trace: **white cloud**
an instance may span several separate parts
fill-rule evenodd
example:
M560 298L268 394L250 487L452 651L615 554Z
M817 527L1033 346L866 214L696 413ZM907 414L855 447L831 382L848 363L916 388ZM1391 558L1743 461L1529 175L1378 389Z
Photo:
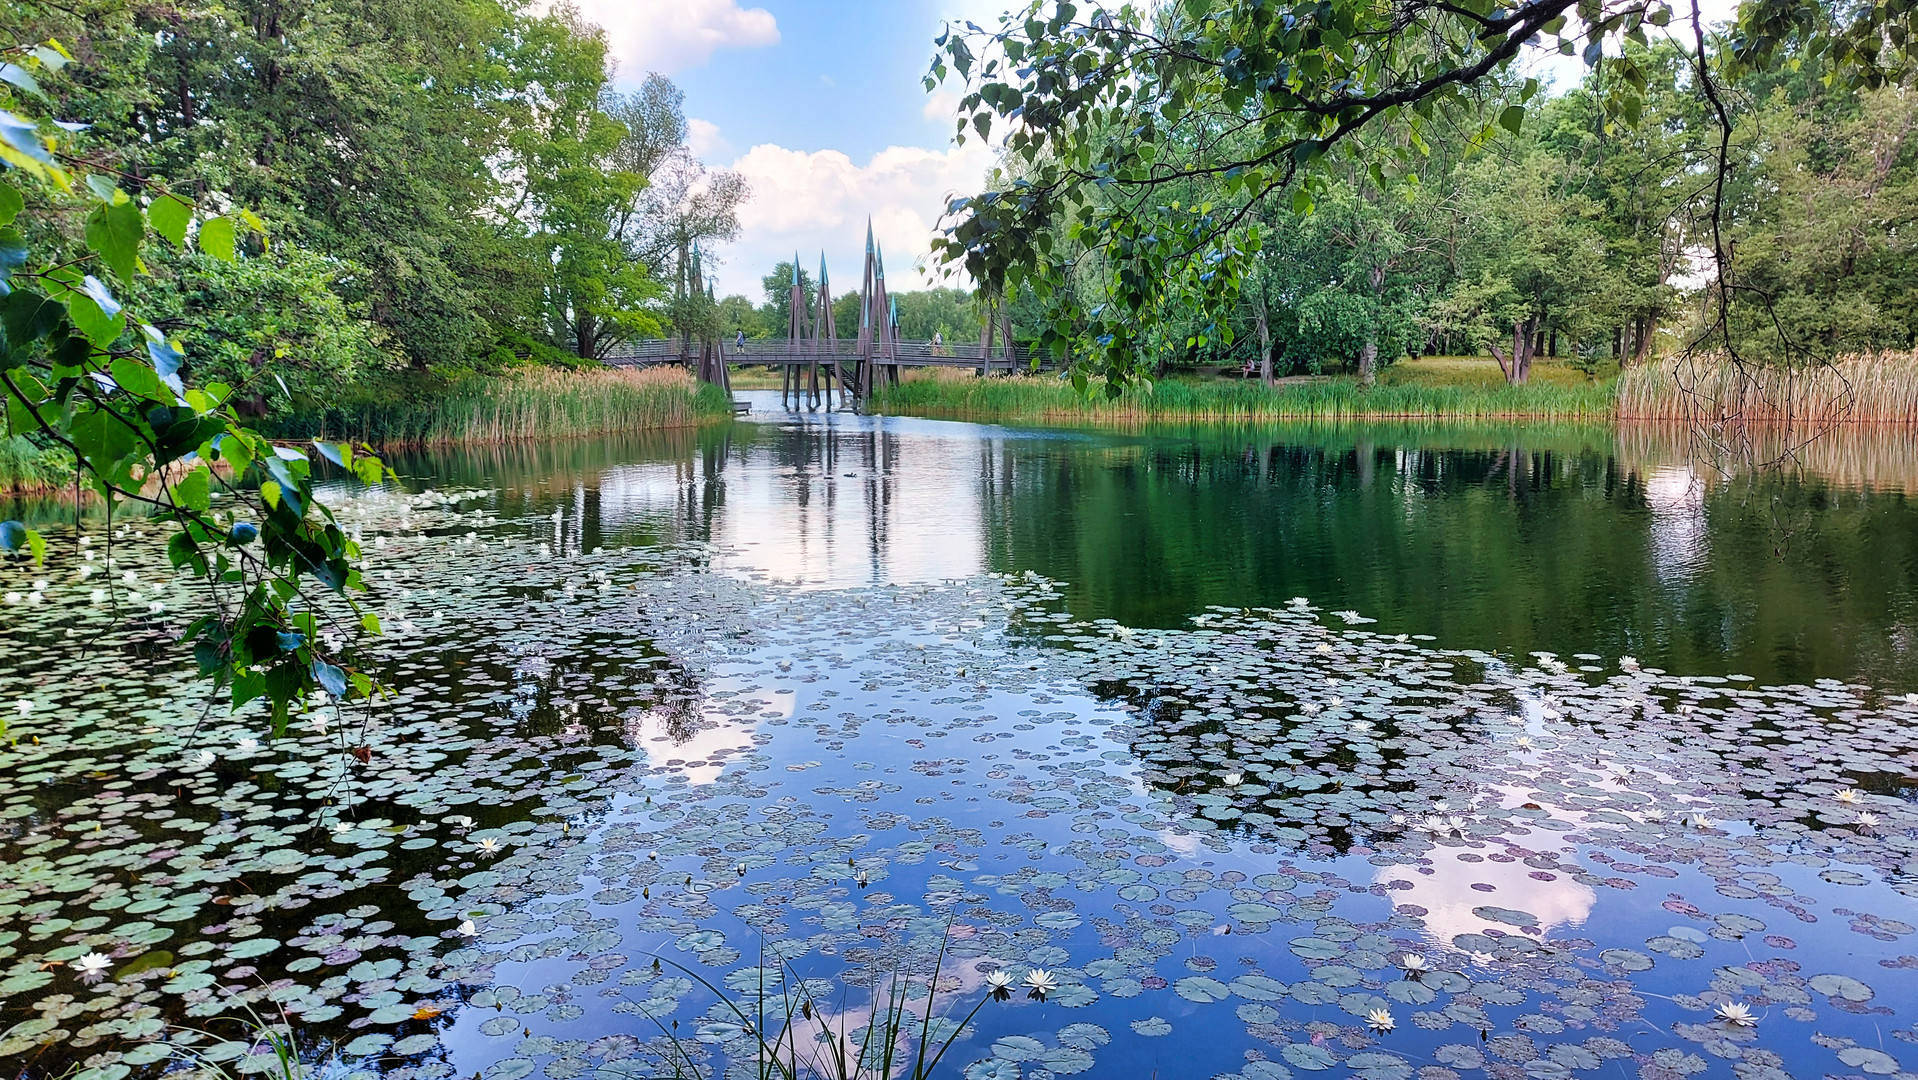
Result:
M605 29L611 51L618 60L623 81L638 81L649 71L672 73L703 65L718 49L748 49L777 45L781 39L775 16L763 8L741 8L737 0L576 0L583 17Z
M941 89L929 94L922 108L922 114L925 119L946 125L951 125L957 116L961 97L957 93Z
M886 256L889 282L894 289L950 284L915 267L929 262L930 241L951 195L976 193L993 161L992 150L973 141L964 147L937 150L915 147L889 147L861 167L837 149L805 153L770 144L755 146L731 165L752 185L752 199L740 210L741 239L720 254L726 261L718 272L721 294L742 293L760 302L760 278L797 249L809 270L823 248L836 292L857 287L862 265L867 217Z
M731 150L731 146L723 136L718 125L700 118L689 118L687 122L687 145L695 157L703 161L727 155Z

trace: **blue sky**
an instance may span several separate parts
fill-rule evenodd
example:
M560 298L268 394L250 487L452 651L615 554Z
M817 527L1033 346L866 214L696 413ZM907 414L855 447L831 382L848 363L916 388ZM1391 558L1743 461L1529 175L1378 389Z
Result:
M960 149L951 145L954 94L947 90L929 96L922 86L934 40L946 19L992 25L1013 0L574 0L587 19L603 27L629 89L651 71L667 73L684 89L694 148L710 166L739 170L755 191L741 213L742 237L721 250L715 270L720 291L763 299L759 279L796 250L810 269L825 251L836 288L857 287L868 216L887 255L888 284L895 290L940 283L924 266L929 242L949 195L974 192L992 163L991 151L975 141ZM1536 53L1524 62L1532 72L1565 85L1583 73L1577 60ZM1707 19L1724 18L1735 7L1735 0L1700 0ZM1689 12L1689 2L1676 0L1674 11Z
M684 89L694 147L708 164L744 172L755 193L741 215L742 237L719 253L718 289L760 298L759 278L797 248L810 268L825 251L836 287L857 283L868 214L873 217L894 289L937 282L916 272L947 196L976 187L992 160L984 146L951 147L951 98L929 97L920 83L945 17L984 21L1004 7L1001 0L576 0L585 16L605 28L625 85L633 85L652 69L668 74Z

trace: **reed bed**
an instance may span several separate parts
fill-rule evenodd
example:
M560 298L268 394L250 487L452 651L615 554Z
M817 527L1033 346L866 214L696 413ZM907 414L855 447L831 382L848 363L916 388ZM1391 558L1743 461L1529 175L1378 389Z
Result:
M74 463L71 455L60 449L42 448L26 438L0 436L0 494L25 495L50 493L70 486L74 479Z
M505 376L470 377L409 397L359 402L304 414L270 425L275 435L296 438L348 439L381 447L415 447L504 443L538 439L561 439L686 427L731 415L731 401L722 389L699 384L681 369L660 368L639 370L541 371Z
M1269 389L1255 381L1203 381L1168 380L1130 389L1117 399L1083 395L1055 377L1022 375L1008 378L908 381L885 391L878 402L887 411L960 419L1134 423L1169 421L1226 422L1308 419L1512 419L1560 421L1609 420L1613 414L1613 391L1608 381L1571 385L1541 383L1523 387L1407 384L1363 387L1351 378L1327 378L1288 382Z
M1619 379L1617 411L1620 420L1680 422L1718 427L1744 425L1786 425L1814 431L1831 425L1857 423L1918 425L1918 352L1844 356L1828 364L1787 367L1738 365L1721 355L1680 357L1626 371Z

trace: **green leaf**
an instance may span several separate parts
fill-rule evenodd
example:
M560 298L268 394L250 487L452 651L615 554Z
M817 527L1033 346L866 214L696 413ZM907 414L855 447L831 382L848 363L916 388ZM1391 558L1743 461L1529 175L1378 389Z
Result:
M233 222L228 217L216 217L202 223L199 230L198 241L200 248L208 254L230 263L235 260L235 230Z
M163 399L162 384L156 372L149 366L129 357L117 357L111 363L109 369L114 381L125 392L151 400Z
M95 251L122 282L131 282L138 265L138 249L144 237L145 222L137 207L130 200L113 204L102 204L89 215L85 231L86 243Z
M262 483L259 488L262 499L271 508L277 509L280 503L282 487L278 482L269 480Z
M193 469L172 485L173 498L176 505L188 510L204 513L210 509L210 499L209 495L210 473L203 465Z
M361 624L363 629L369 634L378 635L382 633L381 625L376 613L369 612L362 617Z
M0 183L0 227L10 224L24 207L24 198L17 188L5 183Z
M41 97L45 96L37 82L26 69L16 64L0 62L0 81L8 83L30 94Z
M184 246L192 211L192 205L169 192L153 200L147 208L147 219L153 229L177 248Z
M16 520L0 522L0 550L16 552L24 548L29 551L36 563L44 563L46 544L44 538L38 533Z
M1520 134L1525 114L1524 106L1513 105L1505 108L1501 113L1499 119L1499 124L1514 135Z

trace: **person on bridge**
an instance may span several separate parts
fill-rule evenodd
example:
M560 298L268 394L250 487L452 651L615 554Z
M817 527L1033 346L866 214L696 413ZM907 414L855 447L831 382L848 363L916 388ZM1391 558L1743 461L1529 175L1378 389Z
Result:
M932 350L934 355L944 355L944 345L942 331L936 329L932 340Z
M746 341L746 336L742 328L736 333L735 347L737 351L743 351Z

